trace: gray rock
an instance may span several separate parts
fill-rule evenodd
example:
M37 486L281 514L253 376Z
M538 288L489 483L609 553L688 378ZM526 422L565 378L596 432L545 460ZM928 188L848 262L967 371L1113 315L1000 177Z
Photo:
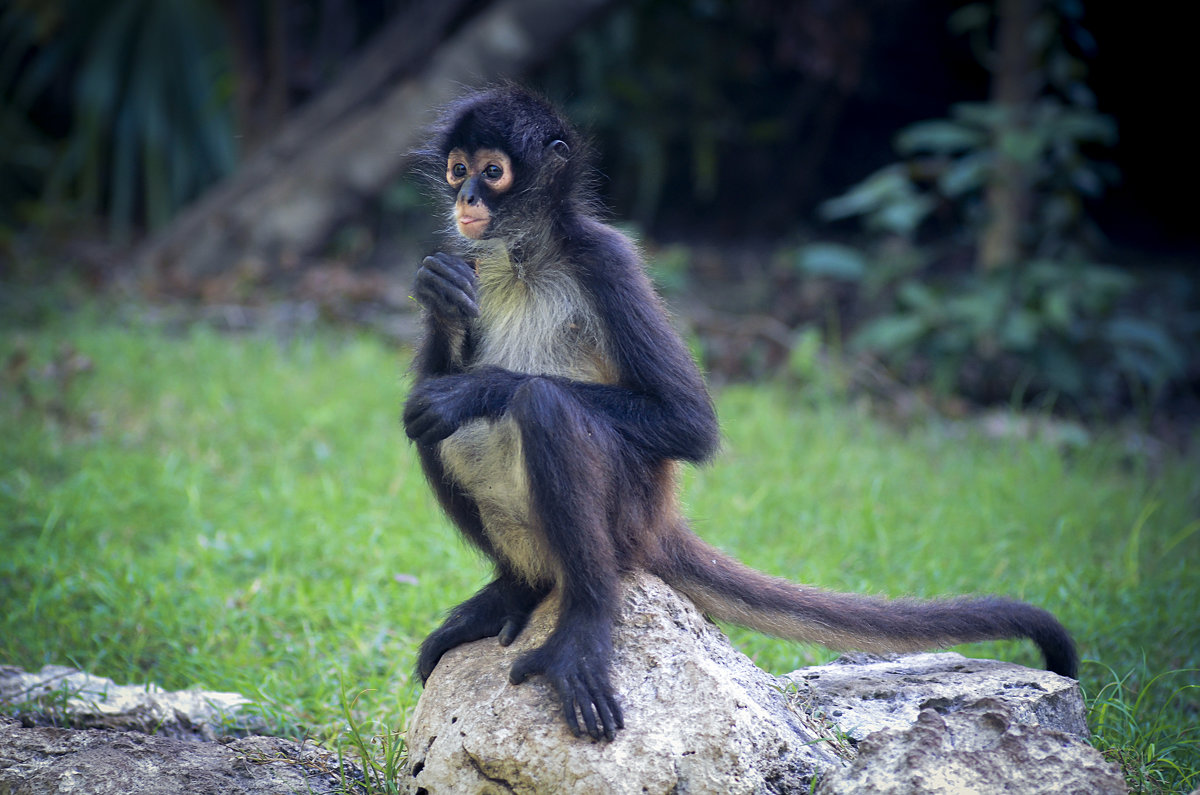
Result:
M815 792L819 795L857 795L868 792L877 795L983 795L991 793L1114 795L1128 791L1118 767L1106 761L1096 750L1072 734L1019 723L1010 708L996 699L983 699L950 714L941 714L930 707L921 711L912 726L873 733L859 744L859 756L849 767L823 774Z
M829 665L806 668L777 679L758 669L688 602L655 578L642 574L627 578L615 639L614 681L625 711L626 727L611 744L574 738L566 728L551 690L539 678L515 687L506 681L510 665L522 652L545 641L558 612L554 602L539 607L525 633L507 650L490 638L450 651L433 672L408 730L409 763L402 786L408 793L729 793L810 792L815 778L827 793L860 792L1125 792L1120 773L1086 742L1085 708L1077 683L1048 672L950 653L879 657L851 655Z
M409 793L609 793L766 793L803 791L817 770L838 767L844 763L808 716L795 709L780 683L733 648L719 630L665 584L646 574L628 577L616 633L614 683L622 702L626 726L610 744L573 737L561 717L559 704L548 685L538 677L518 686L508 684L508 670L518 655L544 642L558 613L554 602L541 605L523 634L509 649L488 638L450 651L435 669L412 717L407 736L409 760L402 784Z
M221 743L186 740L140 733L36 727L26 728L13 718L0 718L0 795L41 795L45 793L72 793L76 795L180 795L281 795L286 792L318 795L343 792L337 757L322 749L278 738L252 737Z
M0 702L8 711L27 716L35 722L74 727L132 731L179 738L213 740L222 735L261 731L264 725L261 716L250 709L252 702L240 694L199 690L167 691L154 684L119 685L111 680L62 666L48 665L32 674L11 666L0 666Z
M821 711L849 736L858 741L879 730L907 728L915 723L919 714L928 707L943 713L956 711L984 698L994 699L1006 706L1017 722L1063 732L1081 738L1087 738L1086 711L1078 682L1052 673L994 660L966 658L956 653L944 652L885 657L862 654L847 655L828 665L809 667L786 675L797 687L807 706Z

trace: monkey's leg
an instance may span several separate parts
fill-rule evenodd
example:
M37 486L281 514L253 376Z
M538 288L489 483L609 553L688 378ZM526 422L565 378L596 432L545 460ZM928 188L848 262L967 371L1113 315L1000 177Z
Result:
M454 609L441 626L427 637L421 646L418 658L418 674L424 684L444 653L464 643L498 635L501 645L509 645L524 627L532 611L547 593L547 589L533 589L507 572L502 574L465 602Z
M610 681L613 621L617 596L617 567L606 519L611 467L616 465L609 429L588 415L583 406L562 387L546 379L533 378L517 389L508 410L520 429L523 455L528 476L536 531L542 533L554 557L562 593L561 613L555 630L544 645L521 656L510 671L510 681L515 685L538 673L547 678L562 700L566 721L576 737L581 733L580 718L590 737L612 739L623 724L623 716Z

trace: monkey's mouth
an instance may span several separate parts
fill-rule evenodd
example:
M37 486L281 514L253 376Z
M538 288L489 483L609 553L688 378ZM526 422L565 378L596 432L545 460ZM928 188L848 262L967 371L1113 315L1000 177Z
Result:
M460 233L469 238L477 238L483 233L489 222L489 217L475 217L463 215L457 218L457 223Z

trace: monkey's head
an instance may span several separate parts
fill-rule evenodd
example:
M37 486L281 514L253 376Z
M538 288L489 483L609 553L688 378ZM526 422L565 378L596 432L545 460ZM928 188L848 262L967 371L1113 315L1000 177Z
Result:
M529 235L531 229L579 208L585 200L579 177L582 158L576 132L548 103L520 87L506 86L467 96L448 108L429 154L444 163L445 184L453 201L452 212L456 231L469 240L497 239L512 243Z

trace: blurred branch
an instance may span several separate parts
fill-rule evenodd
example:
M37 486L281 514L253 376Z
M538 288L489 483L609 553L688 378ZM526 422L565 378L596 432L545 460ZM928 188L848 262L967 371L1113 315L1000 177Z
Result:
M989 182L985 198L987 221L981 237L979 252L979 267L984 271L1016 265L1023 258L1021 233L1031 208L1033 158L1018 156L1021 139L1027 137L1031 107L1041 88L1030 40L1033 24L1043 0L998 0L997 58L992 80L992 101L1002 113L997 135L997 155L994 178Z
M446 103L464 87L521 75L549 54L571 33L612 0L596 0L567 4L546 0L500 0L467 21L450 39L439 45L465 0L439 0L414 4L394 20L356 63L226 181L218 185L143 246L137 259L143 276L181 286L253 259L269 271L296 263L318 250L339 223L352 216L365 198L379 194L401 171L429 121L429 111Z

